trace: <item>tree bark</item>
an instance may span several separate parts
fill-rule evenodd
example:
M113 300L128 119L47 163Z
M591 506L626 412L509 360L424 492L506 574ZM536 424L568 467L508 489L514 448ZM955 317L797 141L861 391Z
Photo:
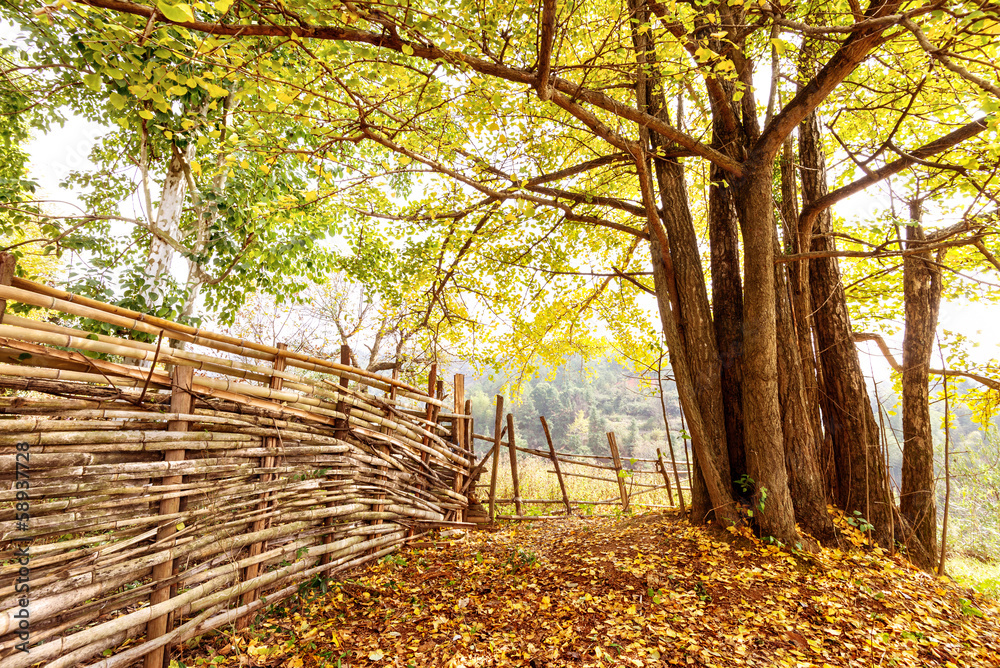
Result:
M721 383L721 366L715 339L704 271L688 200L683 166L675 159L654 158L655 183L662 209L649 222L655 287L665 331L676 326L677 343L667 341L684 411L688 417L695 454L692 487L692 520L699 523L714 518L734 523L737 518L733 501ZM636 96L638 107L656 115L664 111L665 105L652 40L648 31L639 33L638 26L649 20L649 10L644 0L630 0L629 8L632 13L631 34L636 54ZM640 127L641 144L655 156L662 140ZM691 387L681 392L681 379L675 362L684 362L687 379Z
M911 560L926 571L935 567L934 555L937 551L937 528L934 483L933 441L929 408L929 373L942 289L941 268L933 262L932 251L926 251L904 257L904 295L905 323L902 358L902 420L904 441L900 503L900 513L909 525L905 528L913 534L906 536ZM921 224L921 200L914 200L910 202L911 223L907 228L907 250L915 250L924 245L925 235Z
M747 471L756 486L754 498L755 514L761 533L793 546L800 541L795 525L795 516L788 486L781 422L777 360L777 334L774 280L774 227L772 187L773 163L748 160L744 165L746 174L734 183L733 191L744 245L744 331L743 400Z
M156 216L156 228L175 239L180 237L180 225L184 207L186 184L185 167L194 156L194 143L182 153L176 149L170 161L161 191L161 196ZM171 246L154 234L151 243L147 258L146 272L149 294L145 295L151 306L157 302L162 302L166 295L164 282L169 278L174 250Z
M827 425L831 440L837 477L836 501L848 514L858 510L873 526L874 539L885 548L891 547L893 532L893 503L888 484L888 472L879 443L878 431L851 331L851 324L837 259L831 257L811 259L808 266L817 347L823 382L821 394L825 395L824 407L828 410ZM817 114L813 111L799 127L799 144L804 206L820 198L827 193L825 161ZM828 208L817 217L809 248L813 251L834 251L831 216Z
M731 194L722 172L714 166L710 169L712 180L709 190L709 230L712 288L712 311L715 335L721 365L720 379L730 474L733 481L740 480L747 472L744 438L742 398L742 336L743 306L742 283L739 270L739 232Z
M786 265L776 264L774 268L774 281L776 297L778 378L786 468L788 473L788 484L797 521L811 536L824 543L831 544L835 539L835 531L827 507L825 487L819 464L819 446L810 416L805 379L806 370L802 364L792 311L790 291L786 277ZM778 250L778 238L775 230L774 247Z

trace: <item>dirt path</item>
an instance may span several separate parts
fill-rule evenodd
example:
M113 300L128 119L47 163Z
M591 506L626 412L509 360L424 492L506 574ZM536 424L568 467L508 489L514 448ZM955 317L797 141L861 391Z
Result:
M318 666L656 666L1000 666L1000 608L964 589L913 570L905 561L864 550L827 550L818 556L796 554L746 538L720 540L671 516L648 515L630 519L571 519L521 524L490 532L473 532L448 545L408 548L343 581L273 613L243 633L212 634L184 652L184 665L313 667Z

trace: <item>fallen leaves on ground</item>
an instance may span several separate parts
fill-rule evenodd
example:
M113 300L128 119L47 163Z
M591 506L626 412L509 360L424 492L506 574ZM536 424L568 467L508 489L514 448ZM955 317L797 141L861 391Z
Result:
M730 536L691 526L672 513L625 519L572 518L506 526L492 532L472 532L457 541L408 548L329 586L329 591L310 590L244 631L211 634L188 646L179 660L185 665L314 667L321 666L446 666L452 668L480 666L841 666L1000 666L1000 607L949 581L918 572L901 557L884 555L877 549L825 550L815 555L785 549L743 536Z

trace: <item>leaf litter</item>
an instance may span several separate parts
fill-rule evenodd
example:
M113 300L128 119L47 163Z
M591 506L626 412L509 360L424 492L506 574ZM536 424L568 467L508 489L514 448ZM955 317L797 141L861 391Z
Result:
M783 666L831 668L845 666L1000 666L1000 606L971 590L917 570L902 557L865 544L863 535L839 517L847 549L825 549L814 555L773 545L733 529L729 533L688 525L676 512L625 518L572 518L505 525L464 535L460 540L419 542L341 580L325 582L284 603L243 631L223 630L189 641L173 665L307 668L329 666L447 667L510 666Z

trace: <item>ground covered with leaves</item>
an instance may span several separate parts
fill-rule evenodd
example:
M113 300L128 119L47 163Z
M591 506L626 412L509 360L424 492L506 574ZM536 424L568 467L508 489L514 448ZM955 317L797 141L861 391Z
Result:
M805 555L747 537L693 527L672 514L619 519L587 518L525 523L465 534L457 539L418 543L321 590L310 591L241 632L225 631L197 639L186 647L178 663L186 665L315 667L319 666L582 666L1000 666L1000 606L963 587L915 570L903 559L866 546ZM847 539L853 529L844 524Z

